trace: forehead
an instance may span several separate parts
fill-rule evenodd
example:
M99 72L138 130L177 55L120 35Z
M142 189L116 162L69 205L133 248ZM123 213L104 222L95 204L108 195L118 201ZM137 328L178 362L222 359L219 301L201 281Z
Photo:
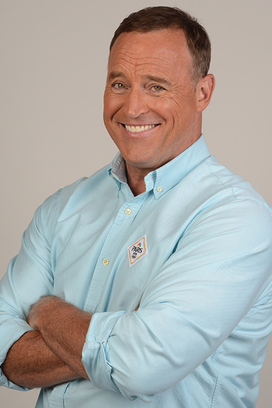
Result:
M145 33L132 32L128 33L123 33L119 36L114 44L110 53L108 69L110 74L111 71L121 71L121 72L134 70L134 72L140 72L147 69L153 73L164 71L171 73L172 70L178 72L183 69L187 70L192 67L192 58L188 48L186 38L182 30L176 29L166 29L164 30L158 30Z

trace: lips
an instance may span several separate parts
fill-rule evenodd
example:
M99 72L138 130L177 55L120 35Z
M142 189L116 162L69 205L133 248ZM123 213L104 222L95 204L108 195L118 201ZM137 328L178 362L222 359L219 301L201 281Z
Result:
M149 130L153 128L158 125L152 124L154 125L135 125L137 126L131 125L122 125L126 128L125 129L132 133L137 133Z

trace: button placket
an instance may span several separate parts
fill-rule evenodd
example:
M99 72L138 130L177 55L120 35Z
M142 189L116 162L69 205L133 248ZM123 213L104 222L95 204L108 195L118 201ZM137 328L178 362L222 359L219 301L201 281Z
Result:
M100 253L100 262L97 263L95 270L93 274L92 284L89 289L89 292L87 296L85 306L87 310L96 310L101 296L100 289L102 290L105 281L109 278L109 274L114 273L115 267L116 252L119 245L122 240L122 238L126 233L130 227L142 205L143 198L140 199L135 197L133 199L133 210L131 207L132 202L129 200L122 205L117 214L107 235ZM133 217L129 216L133 213Z

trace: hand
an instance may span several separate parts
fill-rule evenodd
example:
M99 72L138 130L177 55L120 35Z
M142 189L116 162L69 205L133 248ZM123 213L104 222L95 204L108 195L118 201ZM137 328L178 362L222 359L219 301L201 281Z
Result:
M39 330L39 317L41 320L44 315L50 316L50 310L54 310L58 309L61 305L65 305L65 301L55 296L47 296L43 297L38 301L31 307L29 315L27 319L28 324L35 330Z

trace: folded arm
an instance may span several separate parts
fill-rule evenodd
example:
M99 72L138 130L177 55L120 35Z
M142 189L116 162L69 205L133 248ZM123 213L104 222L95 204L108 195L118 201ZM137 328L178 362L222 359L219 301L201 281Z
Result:
M10 262L7 273L1 281L0 290L0 337L1 341L0 354L0 384L17 389L24 387L29 388L51 386L79 378L84 375L80 362L76 364L79 368L80 373L64 361L45 341L38 326L35 331L31 330L26 320L29 313L31 304L35 304L44 296L53 294L54 277L51 261L51 245L52 235L58 215L55 211L55 204L59 199L59 192L53 196L48 198L37 210L32 221L23 236L22 246L19 255ZM54 315L63 329L64 317L57 310ZM69 321L67 321L66 330L74 341L73 330L69 329ZM49 325L56 334L56 326L53 325L52 315ZM62 207L58 201L58 210ZM43 321L47 320L44 315Z
M39 300L30 311L28 319L29 325L40 333L46 345L65 363L75 372L81 377L89 379L82 362L82 351L85 341L86 336L92 315L74 306L55 296L47 296Z
M32 388L41 387L47 387L55 385L80 378L88 378L87 374L81 361L82 350L91 317L91 315L77 308L54 296L49 296L43 298L35 304L31 310L28 319L28 323L36 330L25 333L10 349L2 366L3 372L9 380L18 385L24 387Z
M47 387L80 378L80 375L61 360L45 343L40 333L36 331L29 331L22 336L18 341L14 343L10 349L4 362L1 367L4 374L9 380L21 387L34 388Z

